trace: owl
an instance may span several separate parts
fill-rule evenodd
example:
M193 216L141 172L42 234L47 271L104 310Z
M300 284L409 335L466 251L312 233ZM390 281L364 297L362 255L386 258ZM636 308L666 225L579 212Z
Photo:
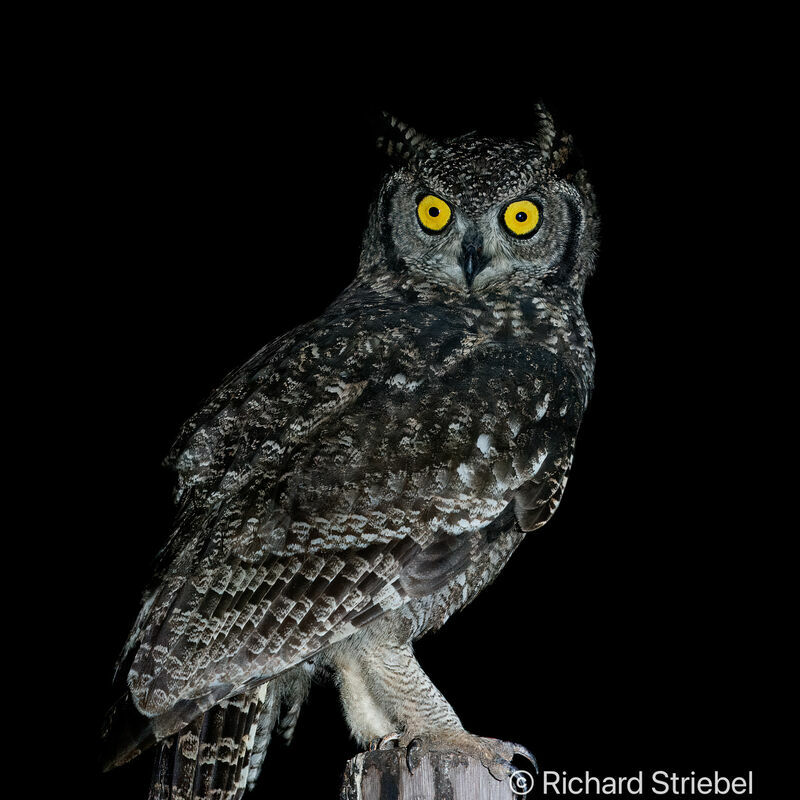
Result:
M581 302L595 260L599 226L593 191L583 170L570 171L571 137L558 134L548 110L534 106L528 138L491 138L473 133L435 140L388 115L380 143L389 165L373 203L354 280L321 316L272 341L231 374L183 428L167 459L177 474L175 522L116 670L123 694L108 714L103 735L106 767L116 766L156 746L151 798L233 800L254 786L274 732L290 740L312 679L334 680L351 733L361 747L401 747L412 771L427 751L453 750L478 759L498 781L509 774L515 753L533 758L523 746L466 732L456 713L414 659L413 642L472 601L498 574L526 534L546 524L562 499L577 434L592 389L595 354Z

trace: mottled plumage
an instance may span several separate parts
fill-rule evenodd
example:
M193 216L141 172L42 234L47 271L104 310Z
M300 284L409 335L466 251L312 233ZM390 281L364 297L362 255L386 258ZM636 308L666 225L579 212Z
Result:
M108 716L109 765L119 764L161 741L151 796L155 798L238 798L255 780L273 729L283 717L290 738L312 674L332 673L341 689L345 714L360 744L398 731L401 745L417 744L454 746L476 754L499 776L511 746L469 735L413 658L411 641L442 624L495 577L526 533L546 523L562 497L579 425L592 388L593 351L580 300L594 260L597 223L592 192L583 174L565 175L570 140L557 138L550 115L539 108L539 131L525 142L491 139L471 134L437 143L390 118L383 147L394 159L372 211L356 279L322 315L275 340L235 371L185 425L168 459L178 473L176 524L120 662L126 693ZM528 215L541 215L533 234L515 235L503 220L504 209L524 197ZM418 209L421 196L435 196L449 222L436 232Z

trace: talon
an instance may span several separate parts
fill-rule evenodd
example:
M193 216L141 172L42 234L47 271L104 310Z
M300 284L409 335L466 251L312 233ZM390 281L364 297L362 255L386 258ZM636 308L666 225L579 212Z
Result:
M422 742L418 739L412 739L409 743L406 749L406 761L409 772L413 775L414 771L418 768L424 755Z
M521 756L528 760L532 765L537 775L539 774L539 769L537 759L528 749L521 745L513 743L507 743L512 749L514 754Z
M401 736L400 732L394 732L387 734L378 740L377 748L376 749L380 750L387 749L387 745L391 742L400 740Z

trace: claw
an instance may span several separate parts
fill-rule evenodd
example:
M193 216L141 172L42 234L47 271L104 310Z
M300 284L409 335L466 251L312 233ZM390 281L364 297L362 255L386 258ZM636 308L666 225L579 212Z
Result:
M398 741L402 735L398 732L392 732L382 737L376 737L370 740L368 748L371 751L381 750L386 749L388 744L393 741Z
M413 775L414 771L419 767L425 752L425 748L422 741L417 737L409 742L406 749L406 761L409 772Z
M539 774L539 769L537 759L528 749L521 745L513 743L508 742L504 743L508 745L512 748L514 754L521 756L528 760L534 768L537 775Z
M399 742L401 737L401 733L397 732L392 732L388 734L379 739L377 749L380 750L387 749L388 744L395 741Z

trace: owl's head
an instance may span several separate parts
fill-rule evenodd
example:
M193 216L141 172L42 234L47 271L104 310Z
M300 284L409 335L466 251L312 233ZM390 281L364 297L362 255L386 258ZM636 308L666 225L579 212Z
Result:
M483 137L472 133L450 139L433 140L387 114L387 135L379 138L379 146L392 158L392 164L384 179L366 233L359 274L363 278L395 277L407 287L450 296L487 294L517 289L558 286L581 293L592 268L597 247L598 223L593 192L582 170L570 174L571 136L558 136L551 115L540 105L531 114L533 132L529 139L515 140Z

